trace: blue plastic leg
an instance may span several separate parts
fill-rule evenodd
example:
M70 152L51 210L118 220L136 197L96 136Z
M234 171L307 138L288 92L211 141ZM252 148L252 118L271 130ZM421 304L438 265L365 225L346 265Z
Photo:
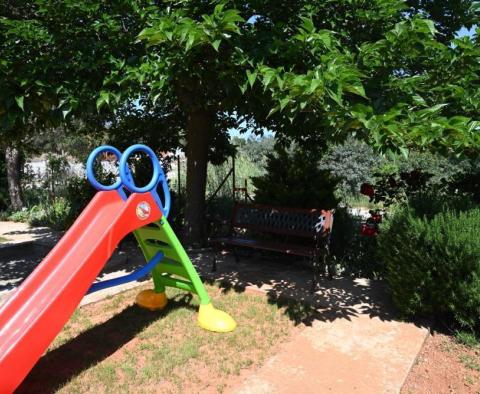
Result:
M135 281L145 276L163 259L164 255L161 251L158 251L150 261L140 268L131 273L124 276L100 282L94 283L92 285L87 292L87 294L97 291L112 287L130 282Z

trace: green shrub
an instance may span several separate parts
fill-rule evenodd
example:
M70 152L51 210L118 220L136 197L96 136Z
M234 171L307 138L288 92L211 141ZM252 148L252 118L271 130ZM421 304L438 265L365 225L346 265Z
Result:
M333 228L330 245L330 249L331 255L335 262L337 273L358 277L377 278L383 277L384 273L384 266L377 252L377 238L364 236L360 235L360 230L362 219L349 213L347 208L337 208L335 211Z
M19 222L27 222L33 226L46 226L58 230L65 230L70 225L71 209L70 205L66 199L62 198L58 198L53 203L42 203L20 211L14 212L8 216L8 220Z
M457 342L471 348L474 348L479 346L479 340L475 334L471 332L467 331L462 331L456 330L455 333L455 338Z
M67 200L63 198L58 198L51 204L42 204L31 208L30 211L29 223L33 226L46 226L58 230L65 230L69 226L70 222L69 220L71 208Z
M30 214L29 210L25 208L23 210L17 211L10 214L6 217L6 219L11 221L18 222L28 222L28 221Z
M342 143L331 147L328 152L320 161L320 168L329 171L340 180L338 187L339 192L344 199L353 196L358 197L361 184L367 182L371 183L373 181L372 177L373 171L384 159L367 144L351 137Z
M262 204L304 208L317 208L330 209L337 207L338 201L334 193L338 180L331 176L330 171L318 169L318 152L308 152L297 148L289 151L277 146L275 154L267 154L266 174L257 177L253 177L252 182L255 188L255 202Z
M475 208L460 212L443 207L442 211L428 216L419 214L410 206L405 205L396 209L382 227L378 238L380 254L386 265L386 276L394 302L404 316L425 315L434 316L445 319L451 319L461 327L473 330L480 327L480 209Z

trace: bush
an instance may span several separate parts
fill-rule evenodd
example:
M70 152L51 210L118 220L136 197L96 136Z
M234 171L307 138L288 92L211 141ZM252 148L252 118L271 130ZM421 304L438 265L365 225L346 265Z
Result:
M337 207L338 201L334 194L338 181L330 175L329 171L318 169L318 155L298 149L291 152L281 148L276 148L276 154L267 154L267 163L266 174L252 179L252 183L256 189L255 194L255 202L262 204L274 205L290 207L331 209Z
M71 207L65 198L59 198L50 204L44 203L31 206L30 208L15 212L8 216L8 220L20 222L27 222L33 226L45 226L50 227L56 230L64 230L71 224L70 217Z
M425 315L451 319L461 327L472 330L480 328L480 236L480 209L476 208L466 210L462 212L444 206L441 211L428 216L419 214L412 206L405 205L396 209L386 221L378 238L380 254L386 265L386 276L394 302L404 316Z
M361 184L367 182L372 182L372 177L373 171L383 160L379 154L375 153L371 147L365 143L350 137L343 144L332 146L327 154L320 160L320 168L324 170L328 170L340 180L338 189L344 199L348 196L358 196Z
M66 199L62 198L57 198L53 204L42 204L37 206L33 206L30 210L30 216L28 220L29 223L34 226L45 226L50 227L56 230L64 230L71 224L69 220L70 214L70 206Z
M335 263L338 273L357 277L378 278L383 277L384 273L384 266L378 256L377 249L377 238L364 236L360 234L360 230L362 218L353 215L345 208L337 208L335 212L334 221L330 245L330 251Z

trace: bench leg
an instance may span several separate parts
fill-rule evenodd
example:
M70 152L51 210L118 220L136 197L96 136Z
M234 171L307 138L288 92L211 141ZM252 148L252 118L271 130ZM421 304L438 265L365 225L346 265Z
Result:
M235 246L232 250L236 263L238 264L240 260L239 257L236 247L235 249Z
M313 256L312 261L312 271L313 271L311 292L312 294L316 292L318 281L319 283L320 271L320 264L319 257L317 256Z
M328 245L327 245L323 253L322 254L323 264L327 271L327 276L329 280L332 280L334 276L336 273L334 260L333 259L329 252Z
M217 270L217 266L216 262L217 258L217 254L215 251L214 254L212 262L212 267L211 272L216 272Z

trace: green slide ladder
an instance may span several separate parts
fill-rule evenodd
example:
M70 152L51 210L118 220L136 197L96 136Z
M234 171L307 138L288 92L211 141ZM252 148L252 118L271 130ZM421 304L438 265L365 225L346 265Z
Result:
M134 231L134 235L137 240L146 260L149 261L160 251L164 254L164 258L155 267L152 272L154 289L141 292L137 297L137 303L141 306L153 310L163 309L167 303L165 292L165 287L173 287L194 293L199 297L200 305L199 309L198 322L201 327L208 330L218 332L227 332L235 329L236 323L230 315L213 307L209 296L196 270L165 216L159 221L155 222Z

